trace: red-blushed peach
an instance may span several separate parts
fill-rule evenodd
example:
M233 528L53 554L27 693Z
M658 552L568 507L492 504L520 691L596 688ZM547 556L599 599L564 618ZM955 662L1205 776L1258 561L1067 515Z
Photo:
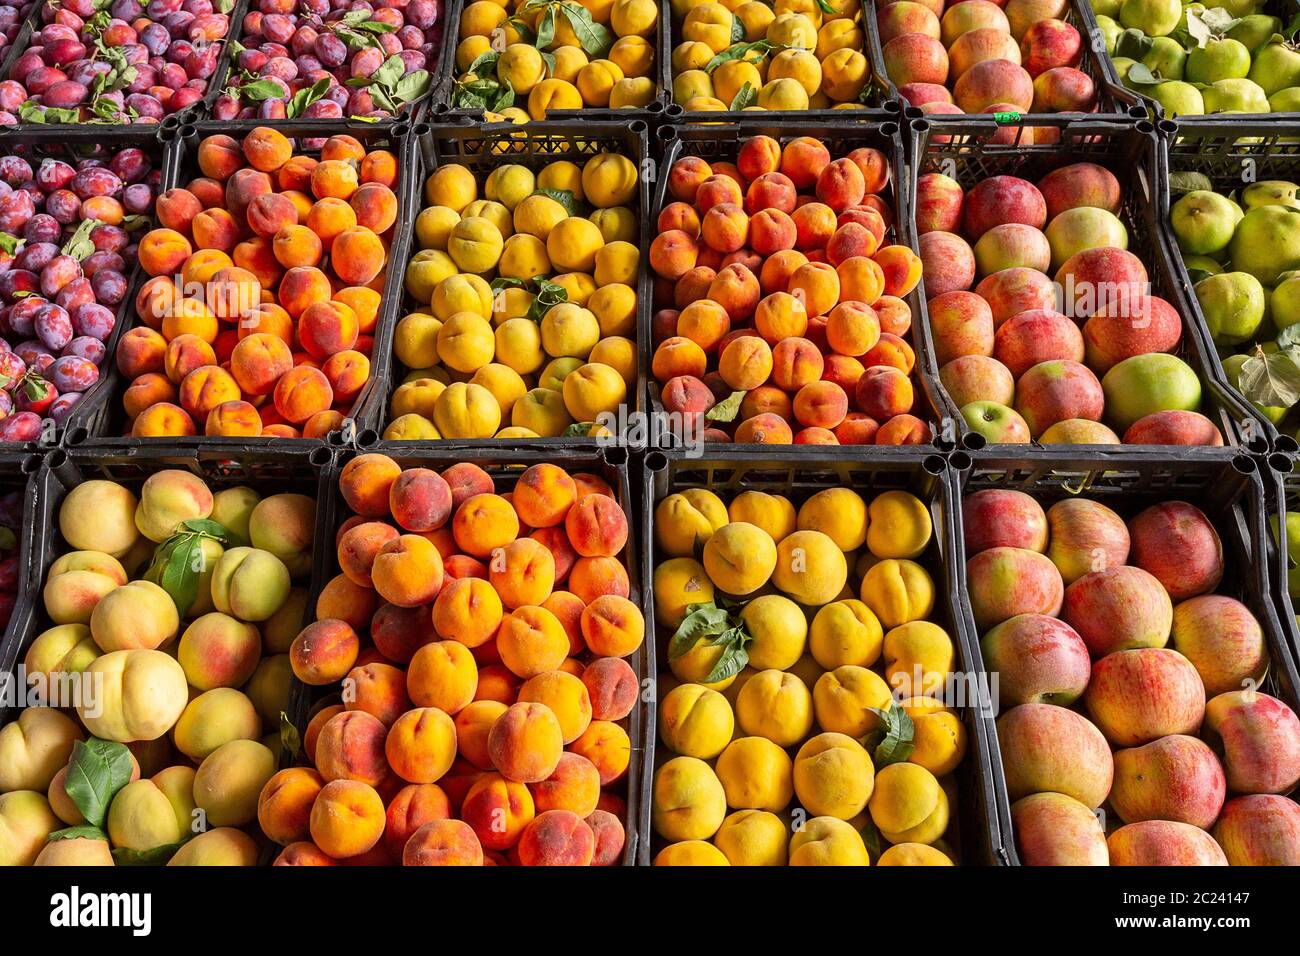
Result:
M584 757L571 753L565 753L561 757L554 772L544 780L531 785L532 795L538 814L553 810L567 810L585 818L596 810L601 789L599 773L594 765Z
M488 772L480 775L466 794L461 810L461 816L474 831L485 848L491 850L506 850L516 845L525 828L536 817L533 795L526 784L505 779L501 774Z
M339 566L345 576L357 586L373 589L371 574L375 559L382 548L399 537L397 530L385 522L373 521L362 521L347 530L340 536L337 551Z
M625 718L636 704L639 694L639 683L635 673L626 661L611 657L600 657L583 671L582 680L588 691L593 719L615 721Z
M923 262L908 246L898 245L888 245L882 247L871 257L882 269L884 276L884 295L902 298L907 295L921 281L923 273Z
M398 791L389 803L386 813L384 843L389 853L395 857L400 857L403 847L412 834L424 824L438 820L452 819L453 814L450 801L443 788L435 784L408 784Z
M512 705L493 723L488 736L488 751L494 766L506 779L521 783L535 783L545 779L553 773L564 750L561 726L554 712L549 707L539 703L521 702Z
M395 720L387 734L384 747L387 761L394 773L408 782L425 784L434 783L447 773L455 759L457 748L457 733L452 718L443 711L433 707L423 707L407 711Z
M300 841L288 845L278 854L272 864L274 866L335 866L340 864L309 841Z
M519 859L523 866L587 866L591 864L595 850L595 837L593 831L582 818L568 810L557 809L538 814L523 831L519 841Z
M919 418L910 414L899 414L886 421L876 432L876 445L917 445L929 443L933 436L930 426Z
M410 708L411 703L406 693L404 672L395 666L379 661L369 661L353 668L345 679L347 691L345 707L349 710L362 710L381 720L386 727L391 727L396 719Z
M381 598L392 604L404 607L415 607L431 603L437 596L443 584L443 565L438 550L430 540L418 534L407 534L388 541L376 554L371 570L372 583Z
M379 719L364 711L345 711L330 718L321 729L316 741L316 766L322 778L327 781L344 779L360 781L378 789L387 782L391 773L385 754L385 740L388 730Z
M477 680L477 668L470 650L466 646L455 641L446 640L423 645L412 656L407 672L407 690L411 700L418 706L437 708L453 716L472 701Z
M407 664L419 648L437 640L439 636L432 623L427 608L402 608L387 603L376 608L370 623L370 635L376 649L388 660L396 664Z
M568 748L572 752L584 756L594 764L600 773L602 786L608 786L621 779L627 771L630 760L631 744L627 733L619 724L606 720L593 720L584 733Z
M332 704L322 706L311 715L306 729L303 733L303 752L313 764L315 760L315 746L322 728L335 715L344 712L345 708L342 704Z
M592 830L596 841L591 866L611 866L622 862L626 835L623 825L616 814L604 809L597 809L585 818L588 825Z
M541 607L523 606L512 611L502 619L496 638L496 646L503 662L511 672L524 679L558 668L568 653L569 639L560 621L549 611Z
M561 467L546 462L528 467L520 476L515 488L512 503L521 520L528 526L534 528L545 528L560 525L577 498L576 486L571 476Z
M391 459L384 455L371 453L360 455L348 461L341 471L339 481L340 492L353 512L366 517L376 518L388 516L391 490L402 469Z
M355 631L344 620L326 619L314 622L303 629L293 643L289 655L294 674L300 680L309 685L322 686L342 679L353 667L360 649L360 641Z
M325 782L315 770L308 768L288 768L275 774L264 786L258 799L257 814L259 824L266 835L276 842L285 845L308 839L310 814L314 802Z
M375 789L359 781L339 779L326 783L313 805L310 816L310 831L313 843L333 859L343 859L367 852L381 839L385 824L384 803Z
M482 866L484 861L483 850L478 838L470 826L462 821L450 819L429 822L418 828L409 838L403 849L402 862L403 866Z
M625 512L613 498L603 494L590 494L577 501L569 510L565 519L566 532L576 552L584 557L615 556L622 550L628 539L628 522Z

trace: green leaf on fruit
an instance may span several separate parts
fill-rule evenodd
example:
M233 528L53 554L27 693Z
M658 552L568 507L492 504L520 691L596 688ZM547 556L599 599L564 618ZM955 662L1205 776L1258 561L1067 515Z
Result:
M1185 17L1186 27L1186 33L1192 46L1199 48L1204 48L1209 39L1213 37L1213 31L1204 19L1193 10L1187 8ZM1184 43L1185 48L1190 49L1188 45Z
M4 232L0 232L0 251L14 257L22 248L25 243L25 239L19 238L8 233Z
M240 98L250 103L256 103L279 98L285 93L282 85L270 80L258 80L240 86L237 91Z
M1208 30L1211 37L1222 37L1234 26L1239 22L1239 18L1235 18L1228 10L1222 7L1217 7L1198 12L1188 9L1187 17L1189 32L1191 31L1193 19L1197 20Z
M328 93L331 86L331 79L327 77L318 81L310 87L303 88L292 96L286 108L286 114L288 118L296 118L303 115L310 105L322 99Z
M106 834L98 827L90 825L77 825L55 831L47 836L47 842L54 842L82 838L100 840L107 840Z
M541 275L532 279L537 291L525 317L540 324L548 311L554 306L568 301L567 289L563 286L550 281Z
M827 14L834 15L838 13L837 8L826 0L816 0L817 5L823 14Z
M1255 353L1243 363L1238 378L1238 388L1247 399L1260 405L1278 407L1290 407L1300 402L1300 350L1288 349L1267 353L1261 348L1257 348Z
M533 45L539 50L548 47L554 42L555 32L556 12L554 6L548 6L538 23L537 31Z
M576 2L562 2L560 8L567 18L574 33L583 51L591 58L600 58L605 56L614 42L614 37L610 30L594 21L590 11Z
M578 216L580 212L580 205L572 190L563 190L548 188L536 188L533 194L546 196L563 206L570 217Z
M729 110L736 111L744 110L756 104L758 96L758 92L750 82L746 81L737 92L729 105Z
M301 736L298 729L290 720L285 712L280 711L280 720L279 735L282 751L296 758L301 750Z
M1116 41L1114 56L1127 58L1140 61L1150 50L1153 45L1153 40L1138 29L1132 28L1121 32Z
M1153 71L1142 63L1134 63L1129 69L1125 79L1126 84L1132 87L1153 86L1165 81L1158 71Z
M893 763L904 762L913 754L915 729L913 721L901 706L893 706L887 710L868 706L867 710L878 717L881 724L864 739L864 746L872 755L873 763L877 769Z
M593 421L571 423L564 430L561 437L568 438L585 438L590 436L591 429L595 428L597 423Z
M753 639L744 626L736 625L718 635L705 638L705 643L710 646L720 646L724 650L703 682L711 684L726 680L738 674L748 663L748 654L745 646Z
M731 616L726 609L718 606L712 602L691 605L692 609L683 619L670 640L668 650L669 661L674 661L689 653L701 639L723 633L730 627Z
M1213 184L1209 177L1199 171L1177 171L1169 173L1169 187L1171 192L1179 194L1200 190L1213 190Z
M1279 348L1283 350L1294 349L1300 350L1300 324L1296 324L1287 327L1279 332L1275 340Z
M66 793L88 823L96 827L102 827L106 818L109 805L117 792L129 782L134 769L130 753L125 745L92 737L88 741L75 741L64 784Z
M374 73L371 78L373 82L385 87L393 87L403 76L405 72L405 64L401 57L395 54L387 59Z
M868 814L863 814L864 822L860 835L867 850L869 858L873 863L877 861L885 848L882 843L881 835Z
M477 76L483 76L489 74L495 75L497 64L501 54L495 50L489 50L477 56L465 72L472 73Z
M492 280L490 284L490 288L494 293L506 288L521 288L525 286L524 280L512 277L499 277Z
M86 259L97 250L91 236L95 229L106 224L96 219L90 219L82 222L62 248L62 254L71 256L79 261Z
M122 847L113 848L111 852L115 864L119 866L164 866L181 847L182 843L163 845L146 850L134 850Z
M712 74L718 67L727 62L739 60L754 62L760 60L769 53L779 48L784 49L784 47L765 39L749 43L738 43L730 46L714 56L704 67L705 72Z
M1205 279L1210 277L1214 274L1206 270L1195 268L1188 268L1187 271L1189 279L1193 286Z
M205 519L192 519L181 524L170 537L156 548L144 577L163 588L171 596L180 616L184 617L197 599L199 585L204 568L203 541L208 538L223 545L229 541L229 532L219 523Z
M747 391L734 391L726 399L717 403L705 413L705 420L712 422L733 422L736 418Z
M744 23L740 18L733 15L731 26L731 34L730 39L733 44L744 41L746 34L746 29Z

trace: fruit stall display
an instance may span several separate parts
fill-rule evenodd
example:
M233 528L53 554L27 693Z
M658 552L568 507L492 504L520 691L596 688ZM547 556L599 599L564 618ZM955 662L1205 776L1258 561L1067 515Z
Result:
M117 341L130 321L131 291L139 275L138 254L141 239L155 223L155 202L161 187L164 149L152 134L137 130L51 130L39 127L6 133L0 148L0 443L55 443L72 414L95 402L104 391Z
M357 417L363 445L380 433L385 440L561 439L566 442L626 430L596 424L604 416L639 410L638 305L648 299L649 281L639 251L648 244L649 170L645 121L630 122L536 123L519 129L454 125L416 131L411 167L413 236L404 274L405 296L393 332L376 343L379 382Z
M362 117L381 119L410 112L433 94L443 46L443 4L438 0L373 5L366 0L251 0L235 28L225 71L220 75L221 91L212 104L212 119L334 119Z
M388 455L344 453L335 464L318 541L325 541L312 619L289 647L295 685L288 718L302 733L301 759L275 776L262 792L259 819L270 840L283 845L277 865L352 863L419 865L631 865L640 854L638 827L645 727L653 722L654 703L641 686L654 673L640 603L643 590L626 465L621 451L567 454L562 466L519 450L430 451L428 444Z
M41 0L36 16L17 37L6 74L0 78L0 125L157 124L169 117L192 116L210 105L219 91L216 83L233 17L239 17L247 0L95 0Z
M877 108L885 95L873 72L867 23L871 7L860 0L751 0L739 3L699 2L695 0L674 0L671 5L671 30L667 44L670 54L662 65L663 84L683 114L720 113L732 114L751 109L802 112L801 120L808 121L807 111Z
M954 611L959 605L953 493L943 461L866 467L843 456L793 462L772 460L762 452L724 451L716 459L659 455L657 471L647 475L647 515L654 541L653 608L658 662L658 732L651 805L642 812L655 833L655 865L949 865L992 861L1000 839L986 761L992 724L979 704L979 689L953 676L973 670L974 653Z
M255 122L185 125L174 134L169 172L157 204L158 227L141 237L139 259L147 280L133 292L134 322L117 343L109 386L71 429L77 442L121 435L175 442L194 436L320 438L345 426L373 378L371 360L375 339L384 337L384 297L394 295L398 271L388 265L403 258L404 242L397 227L403 146L393 131L364 122L322 126L318 121L262 126Z
M1244 114L1238 121L1269 119L1269 114L1300 112L1300 55L1293 44L1299 26L1294 5L1283 0L1232 0L1228 2L1186 3L1175 0L1090 0L1115 79L1137 94L1156 115L1171 118L1223 113Z
M66 456L58 451L36 477L38 513L23 532L33 580L5 636L0 662L6 675L24 667L24 688L48 693L44 699L7 700L0 717L0 858L4 865L253 865L258 861L258 797L276 771L292 678L289 652L303 622L312 576L318 472L306 455L279 456L245 445L218 445L187 454L147 449Z
M663 108L659 66L665 55L659 0L462 0L446 4L445 82L438 89L439 104L454 112L481 115L518 124L547 119L566 119L574 111L606 116L629 110L659 112Z
M1253 414L1231 394L1195 315L1183 304L1153 198L1162 187L1157 141L1150 124L1057 123L1047 120L1018 127L998 127L992 120L918 124L913 129L912 207L915 213L916 247L924 265L925 308L941 383L956 408L966 444L1046 444L1205 446L1237 445L1257 437Z
M1265 487L1252 458L1203 466L1154 458L1101 472L1095 459L1027 455L1012 459L977 451L973 467L961 478L966 612L981 637L983 667L998 674L999 715L995 725L1005 799L1004 850L1024 865L1243 865L1300 864L1300 808L1291 795L1300 779L1300 725L1295 656L1282 634L1271 593Z
M1085 0L968 0L954 4L943 0L873 0L873 54L894 96L915 115L1100 113L1121 120L1137 107L1138 98L1109 78L1092 38L1096 30Z
M1294 451L1298 421L1292 409L1300 400L1300 330L1290 331L1300 320L1300 235L1297 195L1300 190L1300 157L1288 139L1300 133L1300 123L1272 120L1265 126L1242 127L1235 119L1180 122L1174 139L1163 144L1167 154L1167 193L1162 195L1162 212L1176 270L1187 306L1197 313L1220 359L1227 382L1252 404L1275 448ZM1261 138L1242 135L1253 129Z
M920 310L921 261L902 237L907 206L897 176L903 165L902 143L893 122L871 129L846 124L817 130L746 121L737 124L682 127L666 140L657 198L657 233L647 253L655 275L651 315L641 321L642 354L652 410L670 415L678 438L742 444L818 444L931 445L946 414L939 411L924 344L917 349L913 318Z

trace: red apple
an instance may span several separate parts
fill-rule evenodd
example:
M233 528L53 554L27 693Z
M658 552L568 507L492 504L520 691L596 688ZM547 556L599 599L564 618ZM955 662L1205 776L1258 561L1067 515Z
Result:
M1064 590L1059 572L1048 558L1037 552L1021 548L995 547L970 557L967 562L969 586L968 593L977 629L982 632L1018 614L1035 613L1055 616L1061 608Z
M1126 825L1111 833L1107 840L1111 866L1225 866L1229 863L1218 844L1203 830L1189 824L1173 821L1151 820Z
M1105 407L1105 400L1101 385L1096 376L1087 366L1077 362L1065 360L1054 360L1041 363L1030 368L1017 381L1015 409L1023 416L1035 439L1056 422L1073 419L1101 420Z
M1038 363L1056 360L1083 361L1085 353L1084 338L1077 325L1064 315L1051 309L1036 309L1017 314L1003 322L996 332L993 353L1018 378Z
M996 675L1000 703L1004 708L1024 703L1044 703L1068 706L1080 697L1088 684L1091 666L1087 648L1078 633L1066 623L1055 618L1036 614L1022 614L1001 623L984 635L981 645L986 671Z
M1223 595L1202 595L1182 602L1174 608L1171 632L1173 647L1193 662L1210 696L1258 686L1268 668L1269 656L1260 624L1251 611L1239 601Z
M1292 798L1269 794L1241 796L1226 802L1213 831L1214 837L1222 848L1230 864L1236 866L1300 866L1300 806Z
M1046 203L1038 188L1028 181L1014 176L1004 175L987 178L974 186L966 193L963 216L963 233L974 242L992 227L1005 223L1021 223L1042 230L1047 221Z
M1274 697L1252 690L1223 693L1210 700L1206 707L1206 738L1222 753L1229 786L1234 792L1288 794L1300 783L1300 721L1290 707Z
M1165 587L1175 602L1215 590L1223 576L1224 566L1222 545L1216 530L1202 511L1193 505L1183 501L1169 501L1147 508L1129 522L1132 562L1153 574Z
M1066 708L1048 704L1026 703L1005 712L996 720L996 729L1009 796L1015 801L1032 793L1051 791L1072 797L1090 808L1100 807L1111 789L1114 768L1111 751L1099 730L1083 716Z
M1139 745L1169 734L1196 734L1206 710L1204 686L1191 662L1173 649L1147 647L1114 652L1095 662L1084 702L1090 716L1111 743L1118 747Z
M1086 574L1070 584L1065 593L1062 617L1078 631L1093 657L1102 657L1116 651L1147 647L1163 647L1168 643L1173 615L1173 608L1167 593L1153 576L1139 568L1122 565Z
M967 496L962 503L963 536L967 554L972 555L996 547L1010 547L1042 552L1048 544L1048 529L1047 518L1038 502L1025 492L1008 489L986 489L977 491Z
M1096 813L1078 800L1060 793L1044 792L1023 797L1011 806L1011 815L1021 864L1027 866L1106 866L1109 860L1104 830Z
M1159 819L1179 821L1208 830L1217 819L1226 795L1226 782L1223 769L1213 751L1197 737L1176 734L1164 737L1139 747L1117 750L1114 755L1114 781L1110 794L1110 805L1125 823Z

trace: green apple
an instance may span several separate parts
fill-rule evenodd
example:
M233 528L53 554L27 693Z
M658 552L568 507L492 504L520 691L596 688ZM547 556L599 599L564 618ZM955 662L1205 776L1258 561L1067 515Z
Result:
M1300 202L1297 198L1300 187L1291 182L1278 180L1268 180L1250 184L1241 191L1242 202L1247 210L1268 205L1298 206Z
M1104 15L1098 15L1096 19L1104 41L1106 53L1113 57L1117 40L1124 29L1111 17Z
M1230 356L1223 360L1222 364L1225 375L1230 385L1235 389L1240 390L1239 380L1242 367L1251 356L1245 353L1239 353ZM1282 406L1265 406L1255 402L1250 403L1274 424L1279 424L1290 409Z
M1031 439L1029 428L1021 415L1013 409L1001 404L989 401L976 401L963 406L960 411L964 419L971 430L981 435L991 444L1029 443Z
M1202 94L1194 85L1181 81L1171 80L1161 83L1149 91L1149 95L1163 106L1165 117L1173 118L1184 115L1200 115L1206 112Z
M1238 112L1249 113L1270 113L1267 97L1261 87L1250 79L1240 78L1230 78L1216 81L1207 86L1201 91L1206 113Z
M1123 0L1120 8L1119 21L1126 29L1138 29L1148 36L1165 36L1173 32L1183 15L1183 9L1180 0Z
M1300 52L1287 43L1270 42L1255 52L1248 74L1249 79L1256 83L1269 96L1283 89L1300 85Z
M1215 344L1239 344L1253 338L1264 318L1266 305L1265 291L1259 281L1253 276L1243 272L1225 272L1204 279L1194 285L1194 291Z
M1195 372L1178 357L1165 353L1147 353L1125 359L1111 368L1102 379L1107 423L1119 434L1123 434L1134 422L1147 415L1166 410L1198 410L1201 399L1201 383Z
M1271 319L1279 331L1300 323L1300 271L1291 271L1282 274L1269 295L1269 310Z
M1207 255L1189 255L1183 257L1184 266L1188 270L1199 270L1213 275L1221 273L1223 269L1222 264Z
M1135 60L1125 57L1112 57L1112 63L1115 68L1121 83L1127 84L1128 74L1130 68L1136 64Z
M1180 250L1191 255L1208 255L1227 247L1243 214L1239 206L1229 198L1208 190L1195 190L1185 194L1176 201L1171 209L1170 220Z
M1169 37L1162 36L1153 38L1151 47L1140 62L1162 78L1168 80L1180 80L1184 78L1185 67L1188 60L1188 54L1178 42Z
M1300 86L1294 86L1278 91L1270 96L1268 102L1272 112L1300 112Z
M1265 285L1271 287L1277 284L1282 274L1300 268L1300 209L1278 205L1270 205L1248 210L1237 225L1228 248L1230 260L1234 268L1249 273Z
M1242 18L1226 32L1227 36L1240 42L1253 52L1266 43L1276 34L1282 33L1283 25L1279 18L1263 14L1252 14Z
M1077 207L1059 212L1046 227L1045 232L1051 251L1051 267L1054 272L1074 254L1089 249L1107 247L1128 249L1128 231L1116 215L1107 210L1095 207Z
M1245 78L1251 70L1252 62L1249 50L1239 41L1228 38L1211 38L1201 47L1194 47L1186 57L1185 77L1189 82L1211 84L1220 80Z
M1098 20L1104 17L1113 20L1118 17L1122 4L1122 0L1095 0L1090 4Z

